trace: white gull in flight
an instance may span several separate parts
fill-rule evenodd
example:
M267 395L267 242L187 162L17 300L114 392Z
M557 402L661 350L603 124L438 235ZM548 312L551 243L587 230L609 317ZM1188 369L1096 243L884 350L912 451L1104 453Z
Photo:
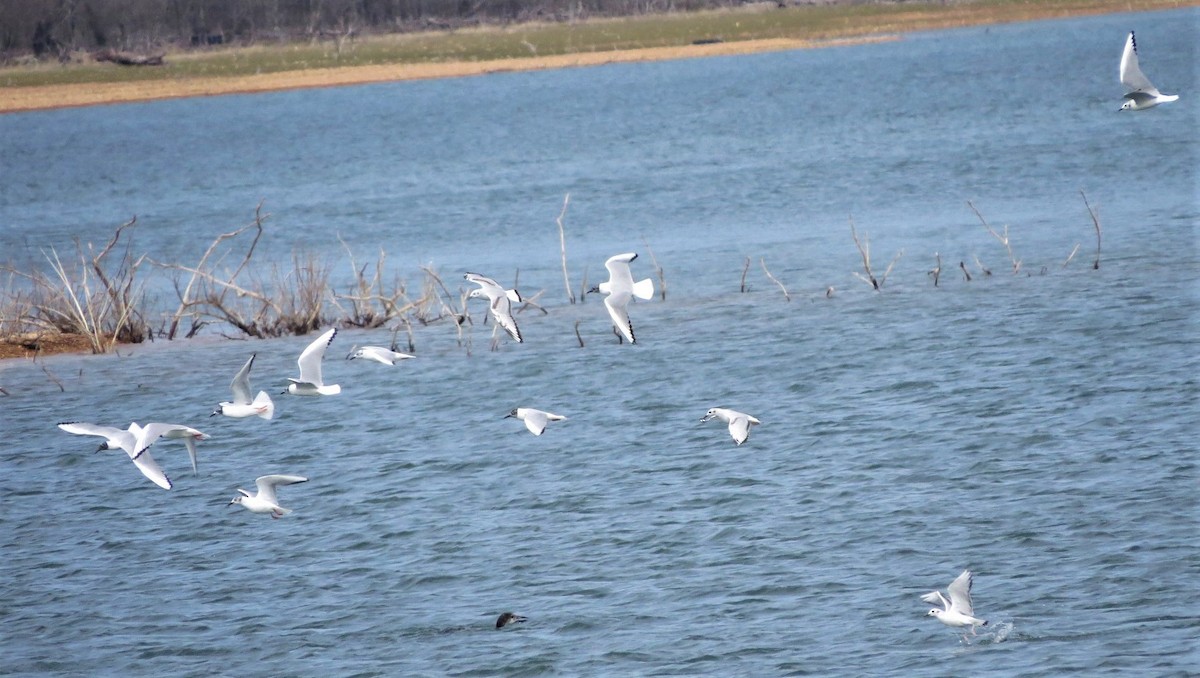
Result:
M514 290L506 290L493 279L474 273L465 273L464 278L468 281L474 283L480 287L469 293L468 298L486 297L489 301L489 308L497 323L518 343L522 343L523 339L513 316L511 307L512 303L521 301L520 295Z
M945 625L956 628L970 627L972 635L976 635L975 627L987 625L988 621L974 617L970 591L973 583L973 573L969 570L964 570L948 587L949 600L939 591L935 590L922 596L923 601L931 603L941 603L943 609L932 608L925 616L934 616Z
M327 348L336 335L338 329L332 328L321 335L304 350L298 360L300 378L289 378L290 383L286 389L287 393L304 396L333 395L341 393L341 387L335 384L325 385L322 378L322 361Z
M220 402L210 417L219 414L230 417L239 418L257 416L267 420L272 419L274 411L273 401L265 391L261 391L252 399L249 378L249 372L257 354L252 354L244 365L235 376L231 384L233 398L232 402Z
M229 504L239 504L251 511L257 513L269 513L272 518L278 518L293 511L280 506L276 494L276 486L307 482L308 478L292 475L266 475L256 478L257 493L253 495L241 488L237 489L241 496L234 497Z
M142 474L163 489L171 489L172 483L150 454L144 450L139 454L135 454L138 436L142 433L142 429L137 423L133 423L125 430L82 422L58 423L59 428L71 434L103 436L106 440L99 447L97 451L121 449L127 454Z
M735 443L739 446L748 439L751 426L761 423L758 419L750 415L735 410L724 408L712 408L700 419L701 423L717 418L728 424L728 430Z
M561 421L566 420L565 416L552 413L531 408L515 408L504 418L516 418L522 420L529 431L536 436L542 435L549 421Z
M629 264L639 256L635 253L625 253L610 257L604 264L610 275L610 280L601 283L591 290L606 294L604 302L615 327L630 344L636 343L634 332L627 310L630 299L634 297L645 300L652 298L654 291L653 281L648 278L634 283Z
M1143 73L1139 66L1137 48L1134 32L1132 30L1128 35L1120 63L1119 75L1121 83L1129 90L1123 97L1128 100L1122 105L1120 110L1142 110L1154 107L1162 103L1172 102L1178 100L1178 95L1164 95L1155 87Z

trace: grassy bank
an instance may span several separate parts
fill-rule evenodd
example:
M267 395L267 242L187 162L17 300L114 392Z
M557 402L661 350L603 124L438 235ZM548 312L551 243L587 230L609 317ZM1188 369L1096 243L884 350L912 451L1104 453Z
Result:
M472 75L495 71L555 68L631 60L681 58L816 46L828 41L878 38L908 31L1022 21L1089 14L1200 6L1200 0L981 0L977 2L836 5L778 8L769 4L735 10L608 19L569 24L531 24L452 31L366 37L355 40L224 48L213 50L168 53L165 66L129 67L84 60L63 65L40 64L0 69L0 112L150 99L351 84L391 80Z

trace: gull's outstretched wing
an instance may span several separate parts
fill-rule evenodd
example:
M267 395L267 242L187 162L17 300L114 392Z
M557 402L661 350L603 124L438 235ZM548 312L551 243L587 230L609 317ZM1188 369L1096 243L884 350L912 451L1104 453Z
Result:
M233 394L233 403L240 405L248 405L252 403L252 393L249 381L249 373L256 355L252 354L245 364L238 372L231 383L231 390Z
M604 299L604 303L615 326L630 344L636 343L635 337L632 325L628 315L626 306L630 296L629 292L612 294Z
M278 501L276 495L276 487L279 486L305 482L309 479L305 477L289 475L265 475L257 478L255 482L258 490L258 498L266 500L273 504L278 505Z
M1157 97L1159 92L1143 73L1139 66L1135 34L1132 30L1127 38L1121 60L1119 73L1121 82L1131 93L1138 92L1144 92Z
M298 360L298 364L300 372L299 382L308 383L318 385L323 385L322 372L322 361L327 348L337 334L337 328L331 328L311 343L301 354Z
M950 609L968 616L973 616L973 610L970 592L973 582L973 574L970 570L965 570L948 586L948 591L950 602Z

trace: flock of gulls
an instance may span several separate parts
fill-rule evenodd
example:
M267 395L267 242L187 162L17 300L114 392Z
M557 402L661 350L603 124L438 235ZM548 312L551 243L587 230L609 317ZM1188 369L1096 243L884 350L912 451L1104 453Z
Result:
M125 429L80 422L59 423L58 427L70 434L104 437L99 450L123 450L143 475L162 489L172 489L172 482L148 451L160 439L183 440L191 461L193 473L197 473L196 443L211 437L197 429L181 424L152 423L142 426L133 422ZM632 299L650 300L654 293L654 282L648 278L634 282L630 265L638 256L633 252L614 255L604 262L610 278L589 291L605 294L604 304L619 340L637 343L627 308ZM974 573L966 569L947 588L948 597L936 590L922 596L923 601L942 605L927 612L949 627L970 629L972 635L988 621L975 617L970 596ZM1140 70L1135 35L1131 30L1126 41L1119 68L1120 81L1128 90L1120 110L1143 110L1177 100L1179 95L1163 95ZM322 368L323 356L338 331L333 327L308 345L298 358L299 378L290 378L284 393L302 396L329 396L341 393L340 385L323 383ZM219 403L212 414L235 418L257 417L269 420L274 416L274 402L265 390L253 396L248 376L255 358L253 354L236 374L231 384L233 400ZM524 340L512 312L512 304L522 302L520 294L483 275L467 272L463 279L476 285L467 298L487 298L491 317L516 343ZM308 481L300 475L270 474L257 477L255 494L240 488L229 505L238 504L252 512L278 518L292 512L279 503L277 488ZM700 420L701 424L716 418L727 424L730 436L739 447L748 440L752 426L762 424L758 418L729 408L711 408ZM520 420L535 437L543 434L549 423L567 420L565 416L528 407L515 407L505 416ZM348 358L369 360L390 366L414 356L387 348L368 346L356 349ZM526 621L525 617L506 611L496 620L496 629Z
M123 450L143 475L163 489L171 489L173 484L148 450L160 439L183 440L190 456L193 472L197 474L196 443L211 437L191 426L153 422L144 426L133 422L125 429L80 422L59 423L59 428L71 434L98 436L105 439L97 450ZM626 253L610 257L605 264L611 278L591 290L605 294L604 302L619 340L637 343L627 307L633 297L645 300L653 297L654 285L650 278L634 282L630 266L638 254ZM309 344L298 357L299 376L291 379L282 394L316 397L340 394L341 385L324 383L322 369L325 353L338 332L332 327ZM249 376L256 355L251 355L231 381L232 400L220 402L210 416L274 418L275 402L265 390L252 395ZM463 279L478 286L468 294L468 298L486 298L496 327L504 330L516 343L524 342L512 312L512 304L522 299L515 289L506 289L489 277L467 272ZM229 503L277 519L293 511L281 505L277 492L280 487L307 482L308 478L299 475L269 474L255 479L256 493L240 488ZM970 595L972 575L966 570L948 588L949 600L936 590L922 597L926 602L941 602L944 608L928 612L951 627L970 627L972 631L988 622L973 617ZM700 424L717 418L727 424L730 436L739 447L748 440L752 426L762 424L755 416L727 408L710 408L700 420ZM565 416L529 407L515 407L505 417L521 420L532 435L541 436L550 423L567 420ZM347 359L366 359L390 366L415 356L376 346L367 346L354 350ZM526 617L506 611L496 619L495 629L527 621Z

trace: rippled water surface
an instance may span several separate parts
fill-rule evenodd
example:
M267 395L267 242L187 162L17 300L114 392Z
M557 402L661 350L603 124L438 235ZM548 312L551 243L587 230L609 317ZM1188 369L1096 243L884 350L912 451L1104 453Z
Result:
M310 337L235 342L215 336L121 348L120 354L0 362L0 554L0 673L79 675L1186 675L1200 670L1198 437L1197 11L1187 10L924 33L884 45L0 116L0 247L10 261L38 262L41 248L103 238L134 213L136 248L162 260L194 260L215 235L247 222L260 199L271 213L263 260L310 250L348 270L338 233L363 257L383 246L395 271L419 286L417 266L434 265L453 289L467 269L513 280L549 310L518 315L527 343L490 350L481 301L461 343L448 322L415 329L416 358L394 368L342 359L353 344L387 344L387 330L340 332L324 368L343 394L314 400L278 395L275 421L206 418L249 353L255 352L253 387L280 391ZM637 250L636 277L653 274L649 246L664 270L668 295L630 307L639 344L617 346L599 299L566 303L554 220L568 191L567 246L573 285L600 278L608 255ZM120 452L91 453L98 441L63 434L55 422L185 422L209 432L195 477L179 443L162 440L152 451L176 485L167 493L147 482ZM970 644L929 617L919 595L945 586L965 567L976 571L975 610L991 622ZM1146 73L1180 101L1147 112L1118 114L1117 60L1128 29L1137 29ZM276 521L226 504L265 473L298 473L312 479L279 492L294 513ZM711 406L741 408L764 422L740 448L718 422L698 423ZM869 240L877 275L903 249L880 293L853 276L860 267L847 216ZM522 405L567 415L538 438L504 413ZM1022 273L966 206L970 199L1011 241ZM1104 230L1101 266L1092 270L1096 236L1078 190L1097 205ZM530 617L516 629L491 630L505 609ZM945 269L934 287L935 251Z

